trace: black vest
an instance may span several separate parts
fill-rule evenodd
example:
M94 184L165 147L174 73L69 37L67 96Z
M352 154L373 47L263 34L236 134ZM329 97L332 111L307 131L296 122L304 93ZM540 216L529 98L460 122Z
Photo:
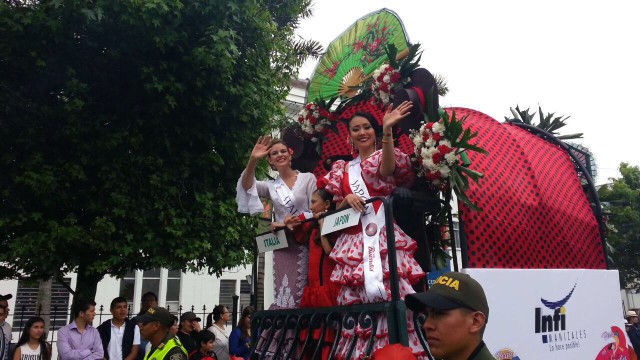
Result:
M123 337L122 346L122 351L123 359L130 354L133 345L134 335L135 326L137 326L132 320L126 319L124 323L125 329ZM101 324L97 329L100 335L102 342L104 353L104 357L109 360L109 355L108 351L111 334L111 318ZM144 349L139 350L144 352Z

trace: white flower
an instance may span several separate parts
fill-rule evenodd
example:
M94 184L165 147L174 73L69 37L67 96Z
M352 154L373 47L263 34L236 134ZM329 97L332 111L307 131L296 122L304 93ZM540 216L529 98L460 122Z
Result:
M450 168L446 166L440 166L438 169L438 170L441 174L443 178L448 178L450 174Z
M443 124L439 122L435 122L432 127L432 132L437 133L442 133L444 130L444 125L441 125Z
M446 154L445 153L444 157L447 162L449 165L453 165L456 161L456 156L454 151L451 152Z
M445 145L450 148L451 148L451 143L450 141L446 139L443 139L439 141L439 145Z
M425 146L432 148L436 146L435 140L432 140L434 139L430 137L430 138L425 141Z
M387 74L383 77L383 81L386 83L390 83L390 78L389 74Z
M422 140L420 136L416 136L412 137L413 142L417 150L422 144Z

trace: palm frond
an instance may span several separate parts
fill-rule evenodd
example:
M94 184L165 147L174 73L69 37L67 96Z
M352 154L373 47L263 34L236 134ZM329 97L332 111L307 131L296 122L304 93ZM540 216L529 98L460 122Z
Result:
M448 95L449 89L447 83L447 81L445 77L439 74L435 74L434 76L435 78L438 90L438 95L444 97L447 93Z
M324 49L322 45L317 41L312 39L303 39L301 38L293 42L293 47L294 53L297 59L296 65L300 65L310 58L317 59L324 53Z

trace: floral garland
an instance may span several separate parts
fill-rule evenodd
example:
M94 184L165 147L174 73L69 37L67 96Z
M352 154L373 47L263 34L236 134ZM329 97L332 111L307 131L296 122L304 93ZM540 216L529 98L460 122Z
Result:
M466 194L470 179L477 182L483 175L478 172L468 168L468 163L466 151L473 151L486 154L485 150L471 143L470 140L477 136L477 132L472 133L470 129L463 129L464 118L458 119L453 111L451 117L443 110L440 114L440 120L434 122L430 121L423 122L422 126L410 134L419 168L418 175L422 176L439 190L445 193L445 198L449 197L452 189L459 199L473 210L480 210L469 199Z
M317 142L319 137L324 137L324 135L335 122L335 114L331 113L324 104L315 103L307 103L299 113L297 120L305 134L309 136L313 142Z

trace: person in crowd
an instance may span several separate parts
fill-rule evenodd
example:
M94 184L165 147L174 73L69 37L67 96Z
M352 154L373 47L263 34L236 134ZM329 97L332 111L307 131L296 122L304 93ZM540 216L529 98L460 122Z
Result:
M0 360L9 360L10 345L13 338L12 335L12 328L11 324L6 321L10 311L8 301L12 298L12 294L8 294L4 295L0 295L0 307L4 308L3 314L0 318L0 335L3 335L4 339L0 339Z
M140 333L142 338L147 340L151 343L151 347L145 355L144 360L188 360L187 352L176 337L171 334L169 330L174 323L174 316L166 309L158 306L147 309L146 313L137 316L132 320L137 323L140 329Z
M7 331L4 326L0 326L0 360L4 360L8 359L10 351L10 339L7 339L6 333ZM6 323L7 314L8 308L0 305L0 322Z
M137 314L140 315L146 313L149 308L158 307L158 300L157 295L153 292L149 291L142 295L141 300L141 305L140 312ZM139 349L146 349L150 348L149 342L145 339L141 339L140 345ZM144 351L139 351L136 360L143 360L146 352Z
M424 311L427 316L422 328L433 357L442 360L495 360L483 341L483 336L489 316L489 308L485 293L481 285L477 281L467 274L456 272L449 272L440 276L426 292L411 294L406 297L406 304L412 311Z
M196 350L197 350L198 346L195 340L199 331L196 329L196 325L199 330L199 326L198 322L202 320L195 315L196 314L190 311L182 314L180 318L179 326L177 336L189 355Z
M231 355L243 358L243 359L247 360L249 359L251 344L251 320L252 308L248 307L244 309L236 327L231 333L229 337L229 351Z
M45 331L45 323L43 319L39 317L31 317L26 323L16 346L12 359L15 360L51 360L51 345L45 341L48 339Z
M116 297L111 301L110 308L112 319L107 320L97 327L99 333L102 341L105 359L112 360L135 360L140 350L140 336L139 329L135 322L127 318L128 310L128 305L127 300L122 297Z
M287 218L285 222L289 227L294 227L294 235L298 243L308 244L309 249L308 256L307 285L304 289L299 308L325 307L336 306L340 288L336 283L332 282L330 278L335 266L335 262L329 258L335 242L335 233L320 236L324 219L320 216L335 208L332 194L320 187L312 195L310 208L317 222L305 222L297 227L304 218L300 217ZM335 336L333 329L327 329L323 341L321 359L327 359L329 355ZM312 339L317 342L320 338L321 332L319 328L313 331ZM307 331L302 331L299 335L301 343L305 341L307 335ZM308 350L313 353L315 346L308 346Z
M217 355L213 352L214 346L215 335L207 330L205 330L198 333L196 340L198 346L197 350L194 350L189 356L189 360L218 360Z
M87 299L76 299L72 307L74 320L69 324L63 327L58 331L57 338L57 349L60 360L102 360L104 356L104 352L101 339L97 329L91 325L95 315L95 301Z
M359 224L341 231L329 256L336 264L330 279L341 287L337 301L339 305L381 302L390 300L389 267L387 256L387 243L384 208L380 202L366 204L365 200L377 196L388 196L398 186L409 186L415 178L409 157L394 147L392 127L409 115L412 106L411 102L403 102L394 109L389 108L384 115L381 127L370 113L356 112L347 122L350 144L358 156L350 162L339 160L334 162L330 171L323 180L326 184L325 189L332 194L338 209L350 207L362 214ZM412 256L416 248L416 242L408 236L394 222L395 244L396 242L399 289L401 298L414 292L411 285L419 281L425 274ZM349 350L350 337L358 336L352 358L358 358L365 353L369 336L367 331L358 325L355 329L344 329L336 351L336 359L344 358ZM377 314L378 325L373 347L373 351L383 347L390 342L386 333L386 314ZM425 350L419 347L411 315L408 311L407 322L409 342L416 356L423 356Z
M292 151L282 140L273 140L268 136L259 138L250 154L249 160L237 184L237 197L238 211L243 213L260 214L265 211L260 197L272 200L275 220L271 225L272 229L283 226L285 216L305 213L310 217L309 208L311 195L316 188L316 180L314 175L310 173L301 173L291 169ZM298 272L300 263L305 270L307 258L305 246L298 245L285 248L273 252L275 301L270 308L294 308L299 305L300 297L306 278L304 271ZM258 162L265 157L269 164L279 174L275 180L259 181L255 179L255 170Z
M231 320L231 315L227 307L223 305L216 305L213 310L213 317L214 323L207 330L215 335L215 339L213 351L216 355L218 360L229 360L229 336L226 329L226 323Z
M169 333L172 338L173 338L178 342L180 341L177 335L179 327L179 320L177 316L173 315L173 324L169 329ZM140 350L143 352L143 356L145 355L144 354L148 353L151 348L151 343L147 341L146 340L146 345L144 351ZM143 340L141 339L141 341L145 341Z
M638 314L634 310L630 310L626 312L626 319L630 324L627 330L627 334L636 353L640 352L640 326Z

